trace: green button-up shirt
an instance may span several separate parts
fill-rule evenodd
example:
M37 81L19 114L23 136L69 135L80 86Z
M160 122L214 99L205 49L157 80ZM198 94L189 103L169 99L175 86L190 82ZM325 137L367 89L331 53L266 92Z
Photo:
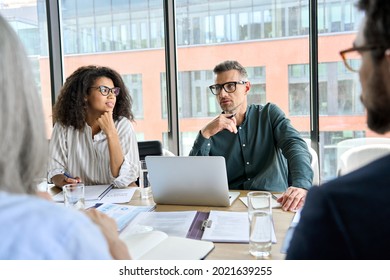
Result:
M260 105L249 105L247 109L244 122L238 128L238 133L234 134L227 130L221 131L208 139L204 138L199 132L189 156L223 156L226 161L229 189L262 190L280 192L285 191L289 185L288 180L289 172L292 186L309 189L312 184L313 172L310 165L311 157L306 143L301 137L299 133L292 125L281 109L274 104L269 103L264 106Z

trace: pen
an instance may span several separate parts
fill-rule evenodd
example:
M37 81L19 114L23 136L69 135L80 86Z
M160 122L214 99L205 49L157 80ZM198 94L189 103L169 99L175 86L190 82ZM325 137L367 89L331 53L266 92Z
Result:
M271 194L273 199L276 200L278 200L278 197L273 194Z
M76 179L68 173L66 172L64 172L63 175L68 178L72 179Z
M110 184L108 188L98 196L99 201L101 198L102 198L113 188L114 184Z
M236 114L237 113L234 113L226 118L231 119L236 115Z

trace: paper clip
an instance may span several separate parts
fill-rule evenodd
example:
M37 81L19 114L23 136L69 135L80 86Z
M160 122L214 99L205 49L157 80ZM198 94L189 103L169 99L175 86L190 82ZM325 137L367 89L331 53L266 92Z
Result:
M207 228L205 227L209 228L211 227L212 221L212 220L207 219L202 222L201 230L205 231L204 230Z

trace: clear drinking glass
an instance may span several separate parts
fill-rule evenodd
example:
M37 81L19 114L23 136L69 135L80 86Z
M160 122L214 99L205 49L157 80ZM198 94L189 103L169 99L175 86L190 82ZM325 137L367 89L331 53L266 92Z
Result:
M36 191L41 192L47 192L48 190L48 182L46 177L41 177L43 178L35 178L34 180L34 184L36 188Z
M141 197L141 199L149 199L152 195L149 179L148 181L148 172L145 160L141 160L140 163L140 164L139 185Z
M64 201L64 205L67 207L74 208L78 210L83 209L85 209L85 188L84 184L80 183L76 183L74 184L68 184L63 186Z
M249 242L249 250L250 254L256 257L267 257L271 254L272 238L272 216L271 197L271 193L267 192L259 191L248 192L248 215L250 227Z

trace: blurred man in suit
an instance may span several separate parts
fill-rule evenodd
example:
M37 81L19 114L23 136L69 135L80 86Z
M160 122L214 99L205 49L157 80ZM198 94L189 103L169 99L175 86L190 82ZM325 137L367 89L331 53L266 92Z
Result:
M325 184L318 188L313 188L309 191L305 205L302 211L300 222L295 230L287 255L287 259L389 259L388 252L390 248L390 225L388 221L390 214L390 207L387 200L390 195L390 156L386 156L360 169ZM362 88L361 99L367 110L367 122L369 127L376 132L383 133L390 131L390 1L380 0L359 0L358 8L365 12L365 16L352 48L340 52L348 69L358 71ZM362 64L359 69L354 69L347 58L352 53L360 55Z

